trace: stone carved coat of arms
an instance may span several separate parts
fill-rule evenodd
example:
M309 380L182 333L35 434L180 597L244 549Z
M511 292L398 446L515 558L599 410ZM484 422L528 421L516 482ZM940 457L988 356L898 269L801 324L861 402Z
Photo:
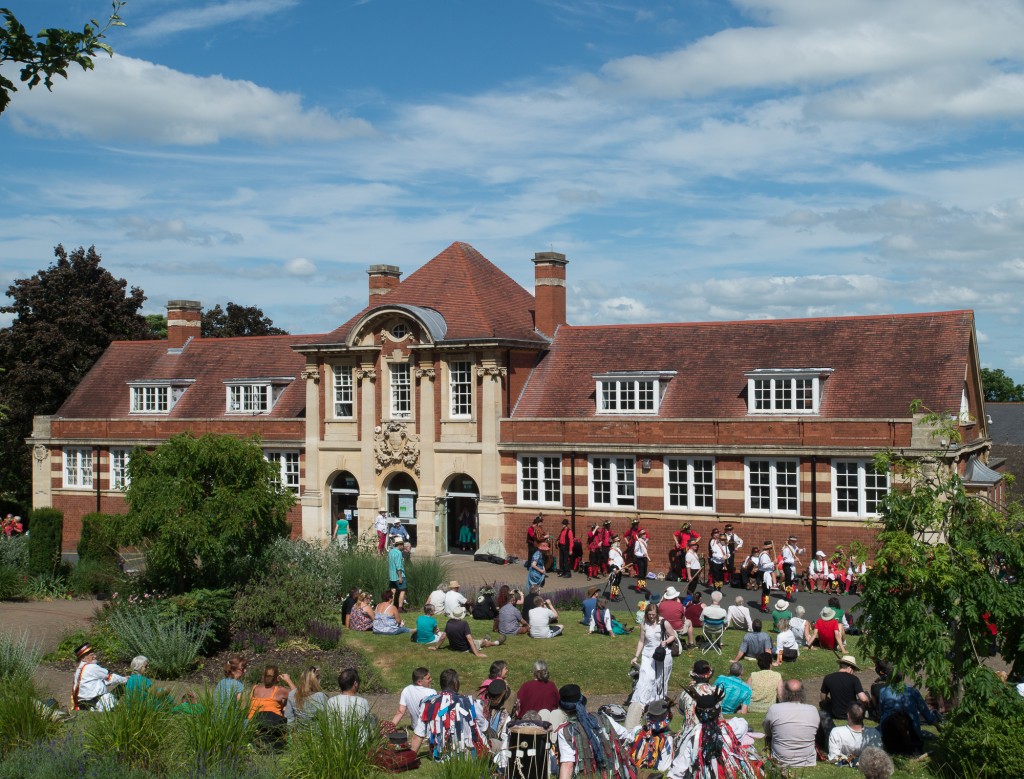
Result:
M376 472L380 473L386 468L394 464L401 464L410 469L418 476L420 472L419 457L420 453L419 436L409 431L407 424L395 421L389 421L384 423L375 433L374 451Z

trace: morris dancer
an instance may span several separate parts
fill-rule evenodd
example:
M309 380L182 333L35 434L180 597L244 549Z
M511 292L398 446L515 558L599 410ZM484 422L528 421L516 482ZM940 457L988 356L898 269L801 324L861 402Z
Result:
M769 611L768 607L771 592L775 585L774 578L775 563L772 558L773 548L773 542L770 540L765 540L758 558L758 571L761 578L761 611L765 613Z
M126 683L129 678L112 673L97 664L97 652L87 643L78 647L75 651L76 658L79 662L75 672L71 698L73 711L95 709L101 711L107 711L115 706L116 700L109 690L120 684Z
M797 566L799 562L798 554L802 551L797 546L797 536L790 536L787 542L782 549L783 570L785 583L785 590L787 599L791 598L795 586Z
M825 592L830 578L829 568L824 551L818 550L815 554L815 558L810 562L809 571L810 586L813 591Z
M729 552L728 545L716 529L712 530L711 537L709 544L709 554L712 585L715 590L721 590L724 582L724 576L725 566L729 558Z
M725 572L725 582L732 584L735 574L735 566L736 552L743 547L743 540L733 530L733 524L725 524L721 538L725 541L728 549L728 557Z

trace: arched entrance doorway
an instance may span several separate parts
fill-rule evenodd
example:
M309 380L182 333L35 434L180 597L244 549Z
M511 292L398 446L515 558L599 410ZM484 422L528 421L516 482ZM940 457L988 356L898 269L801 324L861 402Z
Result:
M385 492L386 501L385 506L388 514L398 518L408 533L411 542L414 548L417 543L417 524L415 507L418 494L417 485L411 476L405 473L396 473L387 481Z
M452 476L448 481L445 494L447 526L443 533L446 550L452 553L472 554L478 547L479 523L477 509L479 491L475 481L469 475L459 473Z
M331 481L330 493L331 497L330 504L330 529L332 540L336 535L338 517L344 517L349 523L349 542L354 545L358 537L359 527L359 514L357 505L359 492L358 482L352 474L346 471L341 471Z

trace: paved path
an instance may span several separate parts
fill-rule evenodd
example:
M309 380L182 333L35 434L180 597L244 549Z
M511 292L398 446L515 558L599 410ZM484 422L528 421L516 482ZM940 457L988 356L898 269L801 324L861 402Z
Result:
M85 627L100 603L90 599L88 600L61 600L46 602L0 602L0 631L13 634L17 636L27 633L30 641L38 643L44 652L49 652L55 649L65 632L76 628Z

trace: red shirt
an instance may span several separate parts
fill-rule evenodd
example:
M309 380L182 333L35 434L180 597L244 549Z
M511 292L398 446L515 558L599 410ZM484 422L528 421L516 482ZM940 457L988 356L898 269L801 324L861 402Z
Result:
M820 618L814 623L814 628L818 633L818 640L821 647L827 649L836 649L838 645L839 622L835 619L827 621Z
M701 626L702 622L702 618L703 608L702 604L691 604L685 608L685 614L695 628Z
M683 606L678 598L662 600L658 607L658 614L674 628L677 632L683 629L685 616Z
M519 716L530 711L538 711L545 709L553 711L559 708L560 698L557 686L550 681L544 682L532 680L523 684L519 689L516 696Z

